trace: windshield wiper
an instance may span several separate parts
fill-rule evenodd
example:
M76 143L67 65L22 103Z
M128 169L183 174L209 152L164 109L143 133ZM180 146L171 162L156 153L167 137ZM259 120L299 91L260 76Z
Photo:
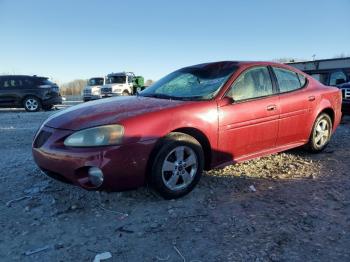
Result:
M164 94L139 94L139 96L150 97L164 99L182 100L185 101L192 101L207 100L202 96L194 96L186 97L172 96Z
M164 94L157 94L153 93L155 94L149 94L141 95L140 93L140 96L149 97L164 99L181 99L181 97L172 96Z

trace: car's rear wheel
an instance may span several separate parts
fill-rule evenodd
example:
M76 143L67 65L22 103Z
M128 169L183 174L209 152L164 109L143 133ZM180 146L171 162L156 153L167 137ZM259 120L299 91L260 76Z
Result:
M35 112L40 110L42 105L39 99L33 96L28 96L30 97L26 97L23 102L23 105L26 111L31 112Z
M130 95L128 91L126 90L125 89L122 93L122 96L129 96Z
M313 153L321 152L328 144L330 140L332 133L332 121L329 115L325 113L321 113L317 118L313 126L309 141L306 147L310 152L315 152Z
M156 155L152 167L151 180L151 184L156 191L163 197L166 199L173 199L181 197L185 195L191 191L199 181L203 171L204 161L204 155L203 150L199 142L189 135L181 133L173 132L163 140L159 150Z

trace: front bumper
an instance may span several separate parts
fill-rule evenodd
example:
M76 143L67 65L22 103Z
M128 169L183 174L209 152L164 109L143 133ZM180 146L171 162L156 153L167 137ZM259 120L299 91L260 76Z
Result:
M32 153L36 164L46 173L50 176L62 181L71 183L89 190L98 189L102 189L110 191L120 191L139 187L144 185L146 181L146 173L148 160L152 150L156 142L155 140L143 141L125 145L111 146L91 148L66 148L63 143L65 138L70 135L73 131L55 129L44 126L37 134L33 143ZM94 187L89 180L87 171L90 167L97 167L101 169L104 175L104 180L102 185L98 188ZM44 138L41 137L44 133Z
M62 97L58 94L54 96L47 99L42 100L42 104L45 105L51 105L62 104Z
M105 98L117 96L121 96L123 94L121 93L101 93L102 98Z
M88 101L100 99L103 97L100 95L85 95L87 96L83 96L83 99L85 102Z

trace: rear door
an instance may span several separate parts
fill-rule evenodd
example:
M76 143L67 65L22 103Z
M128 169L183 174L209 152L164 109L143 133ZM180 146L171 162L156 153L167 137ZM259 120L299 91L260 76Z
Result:
M231 98L235 101L231 104L219 107L219 147L220 151L230 154L234 160L240 160L247 156L273 148L276 142L278 130L279 106L279 99L274 88L270 73L267 67L263 66L249 68L241 74L232 85L226 96Z
M300 142L307 139L308 129L308 125L307 124L309 120L311 109L314 107L316 98L306 87L307 83L306 78L302 75L288 69L276 67L272 67L276 80L280 95L279 94L280 108L280 115L278 137L276 146L281 146Z

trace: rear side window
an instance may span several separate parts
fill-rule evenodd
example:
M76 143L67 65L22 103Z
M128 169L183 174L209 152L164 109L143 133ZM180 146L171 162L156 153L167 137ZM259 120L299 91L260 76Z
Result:
M230 90L227 95L237 101L267 96L273 94L272 82L267 68L265 67L256 67L243 72L233 84Z
M302 87L301 82L299 79L298 74L292 71L280 68L277 68L273 67L273 70L276 76L279 87L280 93L288 92L291 91L296 90ZM306 80L304 78L304 85Z
M21 79L13 78L7 78L0 82L1 88L8 89L10 89L19 88L23 86L23 81Z

